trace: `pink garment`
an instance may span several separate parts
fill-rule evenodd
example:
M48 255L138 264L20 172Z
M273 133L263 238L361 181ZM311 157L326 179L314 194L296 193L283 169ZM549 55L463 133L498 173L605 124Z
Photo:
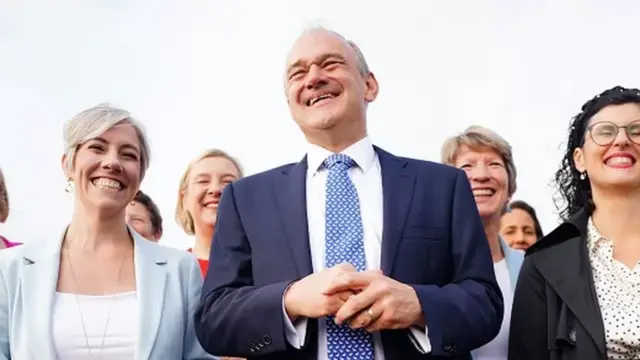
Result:
M0 241L4 242L4 243L7 249L8 248L16 246L21 245L21 243L15 242L10 242L9 240L2 236L0 236Z

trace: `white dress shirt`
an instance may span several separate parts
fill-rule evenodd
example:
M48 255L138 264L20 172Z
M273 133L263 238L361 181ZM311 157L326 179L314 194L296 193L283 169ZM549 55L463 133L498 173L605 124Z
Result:
M383 194L381 169L378 157L369 138L365 137L341 152L354 160L357 165L349 169L349 176L354 184L359 197L364 239L364 251L368 270L380 269L381 250L383 223ZM327 169L321 169L322 162L333 153L316 145L311 145L307 154L307 162L308 166L306 184L307 215L311 257L314 272L319 272L325 269L325 222L326 194L325 187L328 174ZM300 349L305 342L307 325L307 318L302 318L297 320L294 326L284 311L285 317L287 341L295 348ZM421 353L430 353L431 345L427 335L427 329L423 330L417 327L412 327L410 337L412 342ZM325 318L320 318L318 322L318 360L328 360ZM373 333L375 360L385 360L379 333Z

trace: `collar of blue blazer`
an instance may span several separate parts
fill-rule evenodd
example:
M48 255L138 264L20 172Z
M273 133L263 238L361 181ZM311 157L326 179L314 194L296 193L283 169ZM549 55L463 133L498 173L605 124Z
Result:
M513 290L515 290L515 288L520 269L524 260L524 252L522 251L511 248L504 240L502 237L498 237L503 251L509 272L511 285Z
M31 345L35 359L56 359L51 332L52 326L52 311L57 284L62 242L67 229L66 225L56 238L41 242L23 245L23 272L21 284L21 290L24 307L23 313L28 314L26 327L28 332L32 337ZM162 313L165 287L166 270L163 266L168 261L156 244L150 242L142 237L129 227L129 232L134 241L134 260L139 316L139 329L136 359L146 359L150 356L156 337Z

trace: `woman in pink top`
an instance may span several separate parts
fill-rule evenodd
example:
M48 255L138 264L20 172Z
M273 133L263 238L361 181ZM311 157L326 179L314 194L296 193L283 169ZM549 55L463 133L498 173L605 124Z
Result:
M4 223L8 217L9 211L9 203L8 194L3 174L0 168L0 223ZM0 249L8 248L21 244L17 243L11 242L2 236L0 234Z

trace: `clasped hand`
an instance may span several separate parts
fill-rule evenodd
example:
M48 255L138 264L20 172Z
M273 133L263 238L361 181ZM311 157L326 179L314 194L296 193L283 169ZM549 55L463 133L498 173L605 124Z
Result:
M412 287L385 276L380 270L374 270L359 272L350 264L344 263L331 268L308 276L292 284L285 293L284 301L287 314L293 322L300 317L315 318L334 315L337 324L348 323L350 327L355 329L363 328L370 332L388 329L404 329L414 325L424 327L422 311L417 295Z

